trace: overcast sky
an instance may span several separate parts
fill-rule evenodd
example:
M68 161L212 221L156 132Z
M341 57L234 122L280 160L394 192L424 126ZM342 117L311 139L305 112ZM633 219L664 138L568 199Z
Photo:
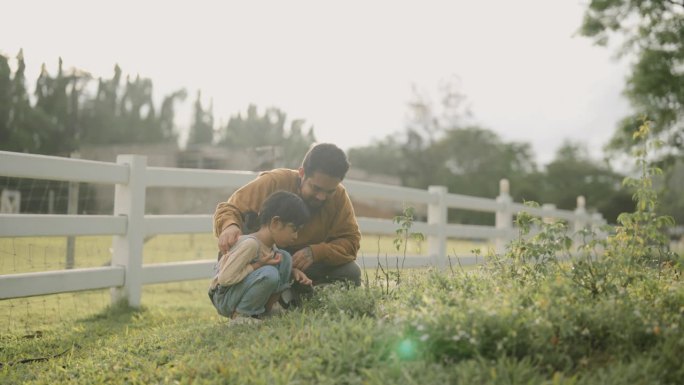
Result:
M68 67L76 66L97 76L112 77L114 63L119 63L125 73L153 79L157 99L184 86L189 94L179 115L179 125L187 129L191 121L189 112L197 90L201 88L205 104L212 98L216 122L226 123L228 117L254 103L260 107L275 106L286 112L290 118L302 118L314 125L318 141L334 142L346 149L403 131L412 84L437 96L438 82L457 76L472 113L471 121L499 133L504 140L531 142L539 163L548 163L564 138L586 142L596 157L614 129L618 120L628 113L628 104L621 95L627 65L612 59L615 50L593 46L590 40L576 35L585 5L578 0L402 1L215 1L165 2L121 0L113 1L47 1L23 0L3 4L0 19L0 53L13 56L23 47L31 87L43 61L54 75L59 55Z

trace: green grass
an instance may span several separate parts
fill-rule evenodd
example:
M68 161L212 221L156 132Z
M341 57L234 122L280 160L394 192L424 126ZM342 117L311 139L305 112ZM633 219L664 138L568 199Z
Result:
M587 264L534 264L502 263L464 270L455 267L439 273L426 268L384 272L371 269L365 271L366 284L360 288L329 286L319 290L303 307L255 325L234 325L217 315L206 295L208 280L145 286L140 310L111 306L107 290L0 301L0 384L104 383L139 384L160 383L197 384L214 383L261 384L420 384L428 383L491 384L679 384L684 376L680 353L684 350L684 288L678 267L631 266L597 264L589 270ZM0 242L3 271L9 273L60 265L61 258L50 260L48 251L64 250L64 239L24 239ZM210 235L154 237L145 246L145 263L214 258L215 241ZM107 236L77 239L77 261L87 266L107 263L109 256ZM390 239L380 239L381 253L396 254ZM600 292L588 291L587 280L593 280ZM464 249L478 245L460 244ZM605 279L591 274L605 273Z
M99 290L77 293L71 293L0 301L0 332L30 335L50 325L59 325L102 312L110 303L109 290ZM67 241L65 237L20 237L16 238L0 238L0 274L11 274L58 270L65 268ZM212 234L180 234L178 235L159 235L146 240L143 252L143 264L191 260L212 259L216 257L216 241ZM112 236L83 236L75 237L74 268L84 268L110 265ZM368 235L362 239L361 255L398 256L391 237ZM147 286L143 293L143 304L153 303L149 293L186 291L184 282L167 286ZM470 241L449 240L449 246L452 251L458 250L466 253L473 248L482 247L478 243ZM409 240L407 254L425 252L423 245ZM190 293L197 293L194 288Z
M427 383L550 384L675 384L684 376L679 353L684 350L684 289L675 271L653 272L621 294L594 299L575 287L562 270L532 285L524 285L487 270L462 271L436 273L423 269L402 271L400 284L386 293L382 282L375 282L374 271L368 271L369 288L349 289L330 286L318 292L304 307L255 325L231 325L215 313L206 296L206 281L146 286L141 311L118 307L90 312L86 303L73 307L74 318L56 320L37 329L1 331L0 338L0 384L39 383L148 383L325 384L423 384ZM82 295L98 297L98 293L68 294L74 302Z

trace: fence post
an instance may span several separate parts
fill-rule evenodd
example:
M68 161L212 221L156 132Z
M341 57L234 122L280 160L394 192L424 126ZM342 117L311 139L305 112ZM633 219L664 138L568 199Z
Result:
M115 235L113 241L113 248L112 265L119 265L125 268L124 280L124 286L111 289L112 304L125 300L129 306L136 308L140 307L142 283L142 256L144 236L144 221L146 182L145 178L147 157L139 155L118 155L117 164L127 165L129 169L128 184L117 184L115 188L114 215L122 215L127 217L127 226L125 235Z
M446 233L446 226L448 222L446 200L446 196L449 190L444 186L429 186L427 190L438 198L436 203L428 204L428 223L433 228L433 232L428 235L428 247L433 266L441 268L445 267L447 238Z
M496 253L501 254L505 251L505 247L510 238L510 232L512 229L513 221L512 208L511 210L512 199L509 193L510 189L509 181L506 179L501 179L499 183L500 194L496 199L498 206L495 218L495 228L500 231L500 235L496 238L495 243Z
M551 212L555 210L557 208L555 204L546 203L542 205L541 209L547 212L550 212L542 217L542 222L546 224L550 224L554 222L555 221L555 217L554 216Z
M575 216L574 227L574 232L576 233L584 229L586 225L586 200L584 196L577 196L577 206L574 212Z
M68 191L67 214L72 215L78 215L78 209L79 191L80 183L76 182L68 182ZM65 269L73 269L75 265L75 236L67 236L66 253L66 258ZM80 159L80 154L77 152L72 152L70 156L73 159Z

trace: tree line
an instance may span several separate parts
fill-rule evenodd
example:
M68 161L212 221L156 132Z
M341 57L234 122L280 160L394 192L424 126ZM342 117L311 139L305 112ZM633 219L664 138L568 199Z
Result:
M565 142L551 163L542 168L536 164L531 144L522 142L506 142L491 130L467 123L465 99L454 82L446 82L441 91L438 106L416 93L408 107L409 117L405 129L369 145L350 149L349 156L354 167L371 173L397 177L404 186L424 189L433 184L445 185L453 193L493 198L498 195L498 181L504 177L511 182L511 194L516 201L552 202L562 209L575 209L578 194L585 196L590 209L600 212L612 223L620 212L632 211L633 205L630 194L621 188L622 175L612 170L609 163L592 160L582 143ZM0 55L0 150L64 156L86 144L178 143L178 128L175 122L175 107L188 96L183 88L163 97L160 107L155 106L152 81L146 78L125 76L116 64L112 78L94 80L88 72L75 69L65 70L61 58L55 75L50 74L43 65L31 97L24 73L26 66L21 51L16 58L16 70L11 72L8 57ZM298 167L302 155L315 139L313 128L300 119L288 122L286 113L277 108L268 108L261 112L254 104L231 117L225 126L216 127L212 103L205 107L199 90L193 105L193 113L187 146L214 146L237 149L277 146L281 148L281 157L287 167ZM452 210L449 215L462 223L491 224L494 218L490 214Z
M402 185L424 189L433 184L445 185L453 193L493 198L499 195L499 179L507 178L511 186L511 194L515 201L534 201L542 203L554 203L558 208L571 210L576 208L578 195L585 196L590 209L601 212L608 221L614 221L618 214L634 208L630 194L621 188L621 182L624 176L612 170L608 162L593 161L583 143L567 141L558 150L553 160L544 167L537 166L530 143L504 141L494 132L486 128L466 123L464 117L464 97L453 87L446 87L438 105L431 104L426 98L416 95L410 106L410 118L404 131L391 135L368 146L350 149L349 156L354 166L371 172L393 175L400 179ZM458 223L493 224L495 218L490 214L451 210L449 216L453 219L458 216Z
M16 68L13 72L8 57L0 54L0 150L66 156L85 145L96 145L170 143L178 144L179 128L176 123L176 107L187 99L187 91L182 88L162 97L160 104L155 103L153 83L151 79L138 76L123 75L122 69L116 64L111 78L94 78L89 72L73 68L66 70L60 57L56 74L51 74L43 63L32 93L27 86L26 67L23 50L16 57ZM246 114L238 113L230 117L226 126L215 125L212 105L203 105L200 90L194 102L187 146L213 145L233 149L239 149L263 146L283 146L282 162L291 167L297 166L302 153L315 141L314 128L299 118L288 122L286 113L277 108L269 108L260 113L255 105L248 106Z
M664 145L648 160L666 172L657 182L661 192L661 212L672 215L678 223L684 222L684 89L684 3L679 0L657 0L646 2L627 0L589 0L579 32L602 46L617 38L621 43L618 56L630 59L631 67L624 89L635 113L625 117L606 146L604 160L592 160L584 144L565 141L548 165L536 165L530 143L504 141L492 130L467 123L464 97L453 82L445 84L437 106L417 95L409 106L410 117L404 130L368 145L350 149L349 156L354 167L370 172L395 176L406 186L424 188L432 184L447 185L449 192L494 198L498 193L498 180L505 177L511 181L511 194L516 201L553 202L561 209L574 209L577 195L585 195L590 209L601 212L608 221L614 222L618 213L634 211L632 195L621 186L624 175L614 171L609 160L631 152L634 144L632 134L644 119L651 120L653 133ZM179 90L165 97L159 109L153 104L151 80L138 77L122 79L121 69L116 65L112 79L98 79L95 92L89 92L93 79L87 72L78 70L65 71L60 59L57 75L50 75L43 66L32 98L25 85L25 65L21 51L17 57L17 70L12 74L6 57L0 55L0 149L4 150L61 155L78 149L81 144L92 144L177 142L178 131L174 124L174 106L186 98L185 90ZM312 127L305 127L304 120L294 120L286 127L287 115L275 107L260 114L256 106L249 106L245 114L235 114L224 127L215 127L212 106L204 107L198 91L188 145L214 145L233 148L281 146L288 167L296 167L303 152L315 139ZM466 223L492 223L491 215L453 211L449 214Z

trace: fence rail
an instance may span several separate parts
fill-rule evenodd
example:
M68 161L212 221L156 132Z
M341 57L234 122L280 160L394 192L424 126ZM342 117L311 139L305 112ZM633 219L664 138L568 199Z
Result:
M145 215L146 189L152 187L237 188L254 179L257 174L253 172L185 169L161 167L148 167L146 157L138 155L120 155L115 163L6 152L0 151L0 176L115 185L115 201L113 215L72 215L0 214L0 237L103 235L113 235L113 254L111 266L43 272L0 275L0 299L14 298L95 289L112 288L112 301L124 300L134 307L140 306L142 285L148 284L210 278L214 260L187 261L161 264L142 264L142 249L144 238L151 235L185 233L206 233L212 231L212 215ZM427 190L348 180L343 183L353 199L371 199L427 205L427 222L415 221L412 230L427 235L428 255L408 258L404 267L432 265L442 267L446 265L446 243L448 238L469 238L495 240L498 249L514 236L513 213L524 209L535 215L566 219L576 228L606 223L599 214L590 215L585 211L583 198L578 198L578 207L575 211L558 210L552 205L532 208L513 202L509 194L507 181L501 180L499 198L490 199L448 193L444 186L432 186ZM447 211L450 208L496 213L495 227L447 223ZM358 221L361 232L368 234L395 235L396 225L390 220L359 217ZM377 260L360 256L359 263L369 267L375 265Z

